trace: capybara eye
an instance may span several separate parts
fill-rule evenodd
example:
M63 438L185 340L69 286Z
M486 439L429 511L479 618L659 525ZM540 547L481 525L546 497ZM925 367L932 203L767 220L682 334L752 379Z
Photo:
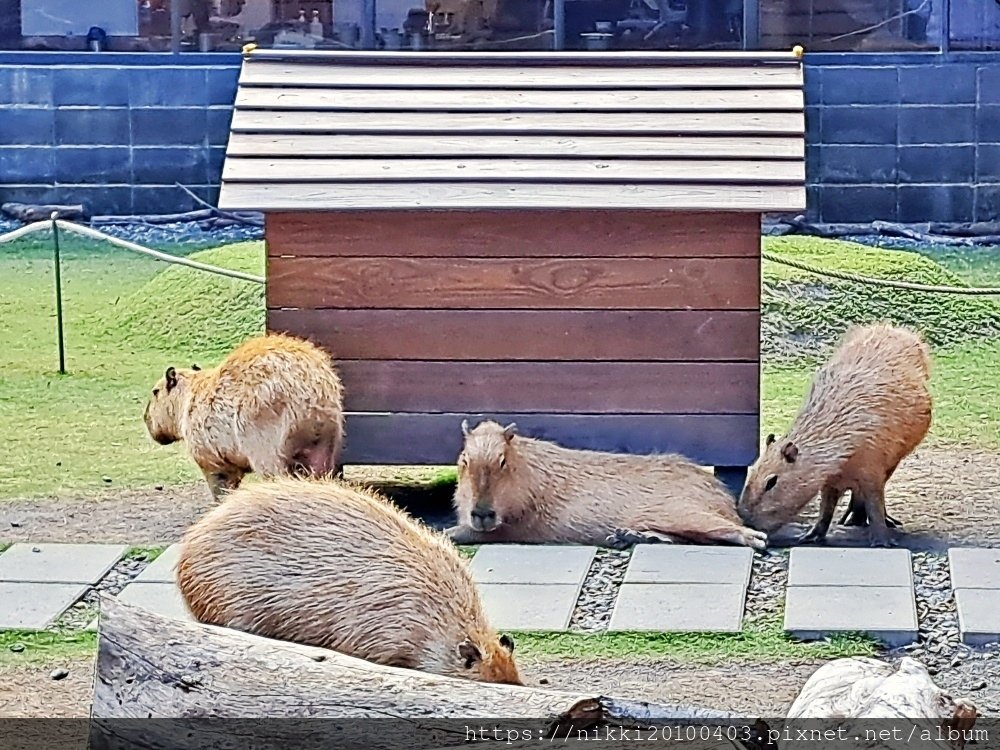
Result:
M501 456L500 460L499 461L499 468L502 469L506 466L506 461L505 456Z
M159 388L154 388L152 392L153 396L157 396L159 393Z
M766 480L764 488L764 492L769 491L775 487L778 480L778 478L776 475L772 475Z

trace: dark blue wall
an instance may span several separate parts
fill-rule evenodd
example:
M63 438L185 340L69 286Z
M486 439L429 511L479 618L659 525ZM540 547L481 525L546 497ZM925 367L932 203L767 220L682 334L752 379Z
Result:
M171 55L148 55L0 53L0 201L49 202L83 202L92 213L164 213L192 208L191 200L173 185L183 183L208 200L214 200L222 163L239 64L238 55L185 55L183 66ZM934 54L871 54L806 56L809 214L819 222L1000 220L1000 53Z

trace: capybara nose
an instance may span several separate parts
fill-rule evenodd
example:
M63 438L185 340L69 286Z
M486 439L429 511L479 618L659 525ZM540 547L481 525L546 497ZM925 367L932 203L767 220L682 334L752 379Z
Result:
M471 512L472 524L478 530L489 531L496 527L496 513L492 510L473 509Z

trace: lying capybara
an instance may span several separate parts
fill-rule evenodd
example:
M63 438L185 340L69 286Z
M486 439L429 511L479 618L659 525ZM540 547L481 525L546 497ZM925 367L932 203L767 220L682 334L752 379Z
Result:
M184 439L191 457L203 472L214 497L219 500L224 491L235 489L249 471L269 477L303 471L316 476L336 472L343 435L343 396L341 382L330 356L314 344L294 337L270 334L248 340L234 350L218 367L206 370L169 368L154 388L143 415L148 431L156 442L165 445Z
M712 475L677 455L641 456L568 449L556 444L517 435L514 424L504 427L493 421L484 421L470 431L463 421L464 447L458 459L458 482L454 499L459 524L446 531L455 543L508 542L593 544L621 547L635 542L684 541L703 543L724 542L764 549L767 535L743 526L736 512L734 499Z
M879 324L850 329L829 361L816 372L805 402L787 434L779 439L769 434L763 453L750 471L738 506L741 517L751 526L771 533L796 517L818 493L821 499L820 519L800 541L822 541L828 532L839 498L849 489L853 499L840 523L850 525L868 525L871 542L881 546L890 543L889 525L897 523L885 514L884 487L900 462L923 440L931 425L930 350L918 334L905 328Z
M335 481L306 478L282 478L239 488L228 502L214 508L185 533L177 566L177 579L182 596L196 620L272 638L327 648L378 663L488 682L521 684L509 636L498 636L488 621L467 565L447 539L420 524L376 494Z

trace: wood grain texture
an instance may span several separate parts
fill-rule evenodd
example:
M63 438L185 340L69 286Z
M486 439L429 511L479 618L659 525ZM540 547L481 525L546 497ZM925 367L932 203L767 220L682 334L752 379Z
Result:
M621 413L753 414L759 405L759 366L753 363L560 362L431 362L360 360L338 360L338 367L345 387L345 409L349 411L392 412L509 411L515 412L612 414Z
M485 259L455 258L342 258L334 262L324 258L284 258L271 256L268 260L267 304L272 308L291 308L584 309L706 309L759 310L759 260L755 258L681 259L637 258L507 258Z
M800 184L805 182L805 164L798 161L732 160L566 159L499 159L441 158L375 159L287 158L283 159L230 157L226 159L222 179L231 182L304 183L382 181L386 182L443 180L451 182L493 180L506 182L531 181L628 182L718 182L722 184Z
M375 210L380 209L596 209L652 209L771 212L803 210L806 205L805 186L762 185L672 184L571 184L494 182L373 184L324 183L282 183L280 188L268 183L234 183L222 181L218 206L224 210L287 211Z
M472 426L487 418L506 424L516 421L520 434L556 442L570 448L637 454L678 453L703 466L747 466L757 458L759 426L757 415L594 415L487 413L476 411L467 413L415 414L348 413L346 417L346 439L344 459L348 464L454 465L462 446L461 421L467 418Z
M760 216L752 213L709 213L650 211L534 211L519 212L514 220L508 212L486 211L389 211L320 213L272 212L266 218L267 253L274 256L401 257L467 256L476 258L533 256L604 257L758 257L760 252Z
M759 313L752 311L586 311L486 310L268 310L267 329L303 336L328 349L336 359L477 361L486 360L528 361L535 360L616 361L759 361Z
M411 112L265 111L236 109L230 126L233 132L280 133L406 133L415 135L441 133L474 133L480 135L500 133L551 134L697 134L701 133L772 135L801 135L804 130L804 112L612 112L596 114L583 112L525 112L521 113L471 112Z
M493 135L488 138L447 134L423 135L358 135L231 133L226 157L250 156L293 157L307 156L311 158L357 156L387 158L422 154L470 158L489 156L610 158L623 157L784 159L803 160L805 155L804 137L760 136L590 136L584 135L552 136Z
M716 110L721 111L802 111L804 105L803 92L795 89L724 89L699 91L694 97L689 90L632 90L590 91L506 90L499 94L495 91L472 89L448 89L432 91L368 88L298 88L293 85L282 89L241 87L234 102L237 109L338 111L343 110L386 111L449 111L464 110L506 112L522 110L561 111L585 110L597 112L678 111Z
M374 65L316 64L259 60L243 66L240 79L241 85L254 86L337 87L362 87L412 89L475 88L610 89L631 88L635 89L764 88L801 88L803 79L801 67L797 65L757 66L623 66L619 67L575 66L519 66L515 67L479 66L472 70L461 67L438 66L432 71L417 66L395 65Z
M786 66L800 68L803 62L791 49L778 51L708 50L677 50L671 51L637 50L602 52L563 50L559 51L462 51L458 50L400 51L337 49L289 50L257 48L244 58L246 65L269 61L321 64L382 65L390 64L435 69L441 67L461 66L479 68L485 65L501 67L523 66L564 68L568 65L586 68L644 66ZM841 0L841 5L861 5L869 0Z

